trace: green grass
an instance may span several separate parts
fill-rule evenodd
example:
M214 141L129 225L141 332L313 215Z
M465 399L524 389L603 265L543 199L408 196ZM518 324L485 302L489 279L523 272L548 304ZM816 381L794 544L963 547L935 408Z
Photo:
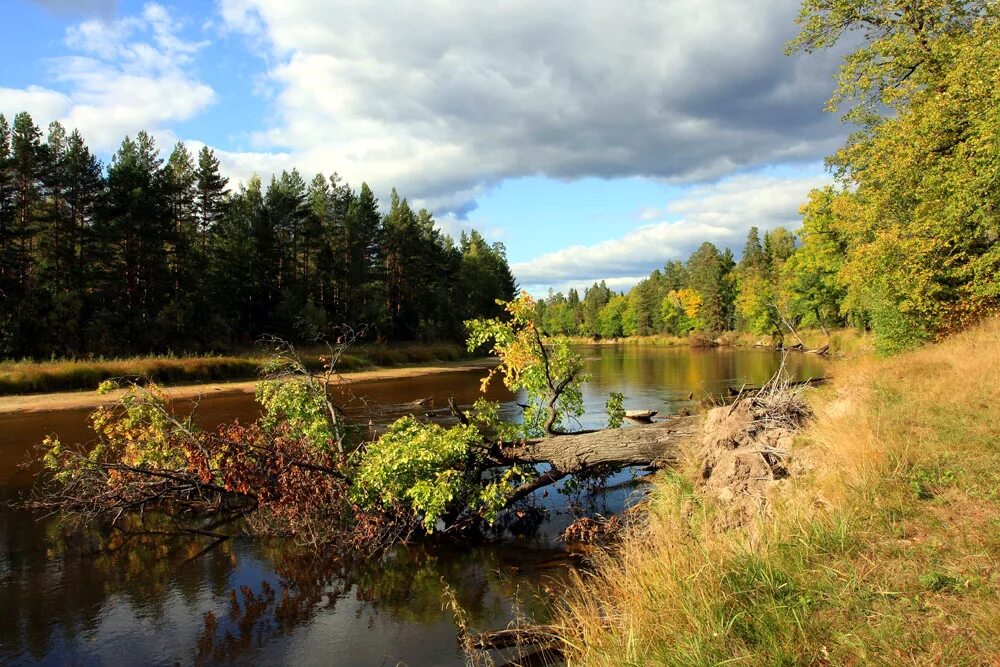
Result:
M164 385L243 380L257 378L259 366L267 359L262 353L249 353L244 355L212 356L151 356L111 359L56 360L43 362L27 361L0 361L0 395L23 394L93 389L101 382L109 378L132 377L151 380ZM341 357L338 368L342 373L373 368L455 361L469 356L461 346L452 343L429 344L408 343L395 345L363 345L355 347ZM321 351L305 350L302 358L308 365L319 368Z
M570 665L986 665L1000 662L1000 425L995 407L1000 403L1000 319L950 339L888 360L861 358L835 366L835 385L812 395L817 418L797 439L791 455L803 462L802 472L772 491L772 515L750 526L721 533L713 528L711 502L668 478L657 485L646 528L613 553L599 557L595 573L580 579L563 610ZM682 469L672 477L696 475L694 467Z

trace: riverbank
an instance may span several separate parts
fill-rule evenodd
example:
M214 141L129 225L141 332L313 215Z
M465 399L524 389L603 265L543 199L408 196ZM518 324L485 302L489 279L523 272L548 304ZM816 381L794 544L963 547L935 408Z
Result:
M697 452L689 453L688 464L659 480L648 509L648 523L596 564L596 573L581 580L564 606L562 621L569 665L852 664L995 664L1000 658L1000 425L995 417L1000 398L1000 318L944 341L885 361L868 357L836 363L833 385L807 394L816 417L795 437L788 466L792 476L770 484L768 513L756 519L721 531L727 517L718 499L705 493Z
M648 336L635 336L616 338L594 338L583 336L570 336L571 343L581 345L636 345L658 347L729 347L744 348L765 347L774 348L774 342L770 336L733 331L723 333L713 337L702 333L695 333L682 337L663 334ZM805 329L798 332L802 339L806 349L817 349L829 344L830 355L849 356L868 354L874 351L874 342L871 334L854 328L831 329L828 334L818 329ZM797 339L790 334L785 336L785 344L790 346L798 343Z
M243 380L257 378L259 367L269 358L259 350L238 355L198 356L150 356L115 359L57 360L44 362L24 361L0 361L0 396L95 389L100 382L113 378L127 377L148 379L162 385L174 385ZM470 357L462 346L452 343L428 344L409 343L392 345L358 345L341 356L337 367L342 373L409 365L459 361ZM320 358L326 350L302 349L302 357L307 366L320 368Z
M85 391L45 393L41 394L0 396L0 414L19 412L40 412L93 407L116 400L124 394L124 389L101 394L95 390ZM492 358L477 358L426 365L399 366L341 373L340 381L346 383L362 382L419 377L428 375L486 369L497 364ZM189 399L214 395L244 393L253 393L257 384L256 380L170 386L165 388L166 394L174 400Z

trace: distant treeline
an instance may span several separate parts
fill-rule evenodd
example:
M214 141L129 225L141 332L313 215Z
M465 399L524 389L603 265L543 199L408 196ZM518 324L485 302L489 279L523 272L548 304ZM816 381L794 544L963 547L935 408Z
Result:
M669 261L626 293L615 293L602 281L585 290L582 299L577 290L553 293L537 303L536 308L546 333L610 338L661 334L685 336L695 332L710 334L735 330L780 336L797 327L832 327L846 324L840 310L844 292L831 285L833 267L818 266L812 261L813 247L798 246L795 235L780 227L766 233L762 241L758 227L751 227L739 263L729 248L721 252L713 243L705 242L685 261Z
M147 132L125 139L105 170L80 135L52 122L45 137L27 113L19 113L11 124L0 114L0 357L104 355L227 349L248 344L264 333L296 338L340 324L367 327L368 337L392 340L436 340L461 338L464 319L497 314L496 299L511 299L516 289L501 243L489 244L477 233L463 234L458 244L438 230L428 210L415 211L393 191L388 213L383 214L367 183L355 190L337 176L317 175L307 184L297 171L284 172L265 185L258 177L231 191L212 150L204 148L195 157L179 142L164 162Z

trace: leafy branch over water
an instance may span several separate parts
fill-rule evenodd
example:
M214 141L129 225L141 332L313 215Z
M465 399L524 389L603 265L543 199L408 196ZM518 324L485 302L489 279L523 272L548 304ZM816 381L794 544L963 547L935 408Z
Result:
M354 339L347 335L331 348L320 373L309 372L290 345L273 339L274 354L256 391L263 415L250 425L235 421L208 432L197 427L191 414L179 417L169 396L157 386L130 385L122 399L93 411L89 421L98 439L90 446L66 446L54 436L43 443L46 480L30 505L84 521L107 520L115 530L131 530L122 519L155 510L159 524L147 530L182 532L224 540L224 527L242 517L257 534L290 536L302 544L315 547L336 542L372 548L408 538L416 533L458 533L496 522L506 510L535 491L571 475L586 477L622 465L651 461L650 449L603 443L600 432L569 434L565 423L582 415L582 361L565 340L543 342L534 320L532 299L526 295L504 305L508 317L468 322L470 350L489 343L501 363L484 382L484 387L499 374L509 389L526 393L525 419L519 425L501 422L499 404L480 399L469 415L454 408L460 424L447 428L408 416L395 421L379 439L364 443L360 430L346 422L344 406L337 404L330 390L337 381L336 362ZM621 412L619 396L608 403L615 415ZM107 382L102 390L117 388Z

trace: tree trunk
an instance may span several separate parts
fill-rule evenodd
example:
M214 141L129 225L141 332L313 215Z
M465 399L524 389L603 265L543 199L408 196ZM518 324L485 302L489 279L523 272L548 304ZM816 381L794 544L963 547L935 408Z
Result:
M684 416L665 421L629 428L592 431L547 437L502 448L502 453L515 463L548 463L565 475L575 473L597 465L645 465L655 463L669 463L677 460L680 444L696 436L699 430L700 416Z

